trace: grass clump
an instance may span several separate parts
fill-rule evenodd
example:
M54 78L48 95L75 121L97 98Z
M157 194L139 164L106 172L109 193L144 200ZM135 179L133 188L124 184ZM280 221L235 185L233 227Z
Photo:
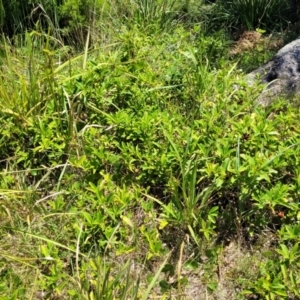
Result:
M121 17L104 3L102 16L111 21L105 32L102 19L92 28L101 28L98 39L90 27L84 32L85 50L79 54L56 35L36 30L14 38L15 44L3 38L0 84L0 143L1 147L0 216L0 295L5 299L253 299L259 297L269 299L284 297L295 299L299 296L299 281L297 276L299 268L298 244L299 218L299 116L296 100L277 99L267 108L259 107L255 101L262 89L258 86L248 87L229 52L230 41L224 30L208 34L205 24L180 24L184 20L168 13L179 3L169 2L138 1L127 7L117 6L116 10L128 10ZM246 70L252 64L243 50L242 65ZM265 52L254 47L258 61L265 59ZM134 17L131 25L128 16ZM238 82L240 89L233 88Z

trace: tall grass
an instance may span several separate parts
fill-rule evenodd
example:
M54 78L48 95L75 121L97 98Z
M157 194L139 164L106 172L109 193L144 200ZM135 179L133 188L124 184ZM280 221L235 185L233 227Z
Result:
M280 28L277 26L283 26L284 23L290 21L290 8L286 1L278 0L248 0L244 1L238 0L234 0L230 1L220 1L219 4L221 8L220 13L227 15L228 21L232 26L242 26L247 29L252 29L261 28L265 30L271 30L274 28Z

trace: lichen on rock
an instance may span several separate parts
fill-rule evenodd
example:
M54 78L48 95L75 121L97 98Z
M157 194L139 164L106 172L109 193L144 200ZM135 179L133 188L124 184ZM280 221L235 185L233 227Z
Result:
M248 74L247 79L249 85L253 85L257 81L267 85L266 87L258 99L258 103L263 105L268 106L276 96L285 95L291 95L300 94L300 36L299 38L288 44L278 51L276 55L269 62Z

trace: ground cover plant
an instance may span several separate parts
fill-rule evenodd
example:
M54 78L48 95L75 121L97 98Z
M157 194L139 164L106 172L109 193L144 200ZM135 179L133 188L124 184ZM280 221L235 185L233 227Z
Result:
M221 3L162 1L128 1L127 7L116 1L70 1L25 3L21 12L14 16L23 20L24 31L4 27L8 3L3 0L3 30L12 37L2 36L0 58L0 166L0 299L298 299L300 292L299 269L300 265L299 248L300 216L299 207L300 175L299 98L277 98L268 108L261 107L254 102L262 90L260 85L249 87L244 80L244 73L269 59L282 42L282 37L273 40L269 37L271 16L275 14L282 27L281 36L289 34L284 12L280 15L277 8L284 3L276 0L261 22L245 13L233 24L235 10L225 12ZM24 19L22 13L28 16L36 9L43 11L38 20ZM235 44L232 38L238 33L234 26L247 27ZM240 45L250 36L257 37L248 48ZM68 20L64 19L71 7L73 13ZM241 1L232 1L232 5L242 5ZM251 1L244 2L246 12ZM67 23L64 27L59 21L59 17Z

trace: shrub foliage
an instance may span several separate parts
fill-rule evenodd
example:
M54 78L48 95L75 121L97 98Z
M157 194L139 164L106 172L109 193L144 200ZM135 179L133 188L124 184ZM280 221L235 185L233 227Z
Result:
M229 46L228 31L219 29L226 24L262 28L275 17L283 20L283 2L233 1L227 4L190 2L137 0L124 5L116 1L69 1L15 2L2 1L2 22L5 33L21 33L10 39L3 36L0 63L0 177L0 294L3 299L148 299L156 298L192 299L191 286L206 297L221 297L228 293L233 299L278 298L298 299L299 295L299 202L300 176L299 99L280 97L267 108L257 105L256 100L262 90L262 86L247 87L241 71L228 55ZM228 258L229 244L244 252L242 260ZM266 51L253 48L259 62L266 58ZM79 39L80 47L68 42L71 35ZM253 3L265 4L265 16ZM241 58L248 69L250 64L245 52ZM238 10L240 15L236 23L232 22ZM213 17L216 8L220 13Z

